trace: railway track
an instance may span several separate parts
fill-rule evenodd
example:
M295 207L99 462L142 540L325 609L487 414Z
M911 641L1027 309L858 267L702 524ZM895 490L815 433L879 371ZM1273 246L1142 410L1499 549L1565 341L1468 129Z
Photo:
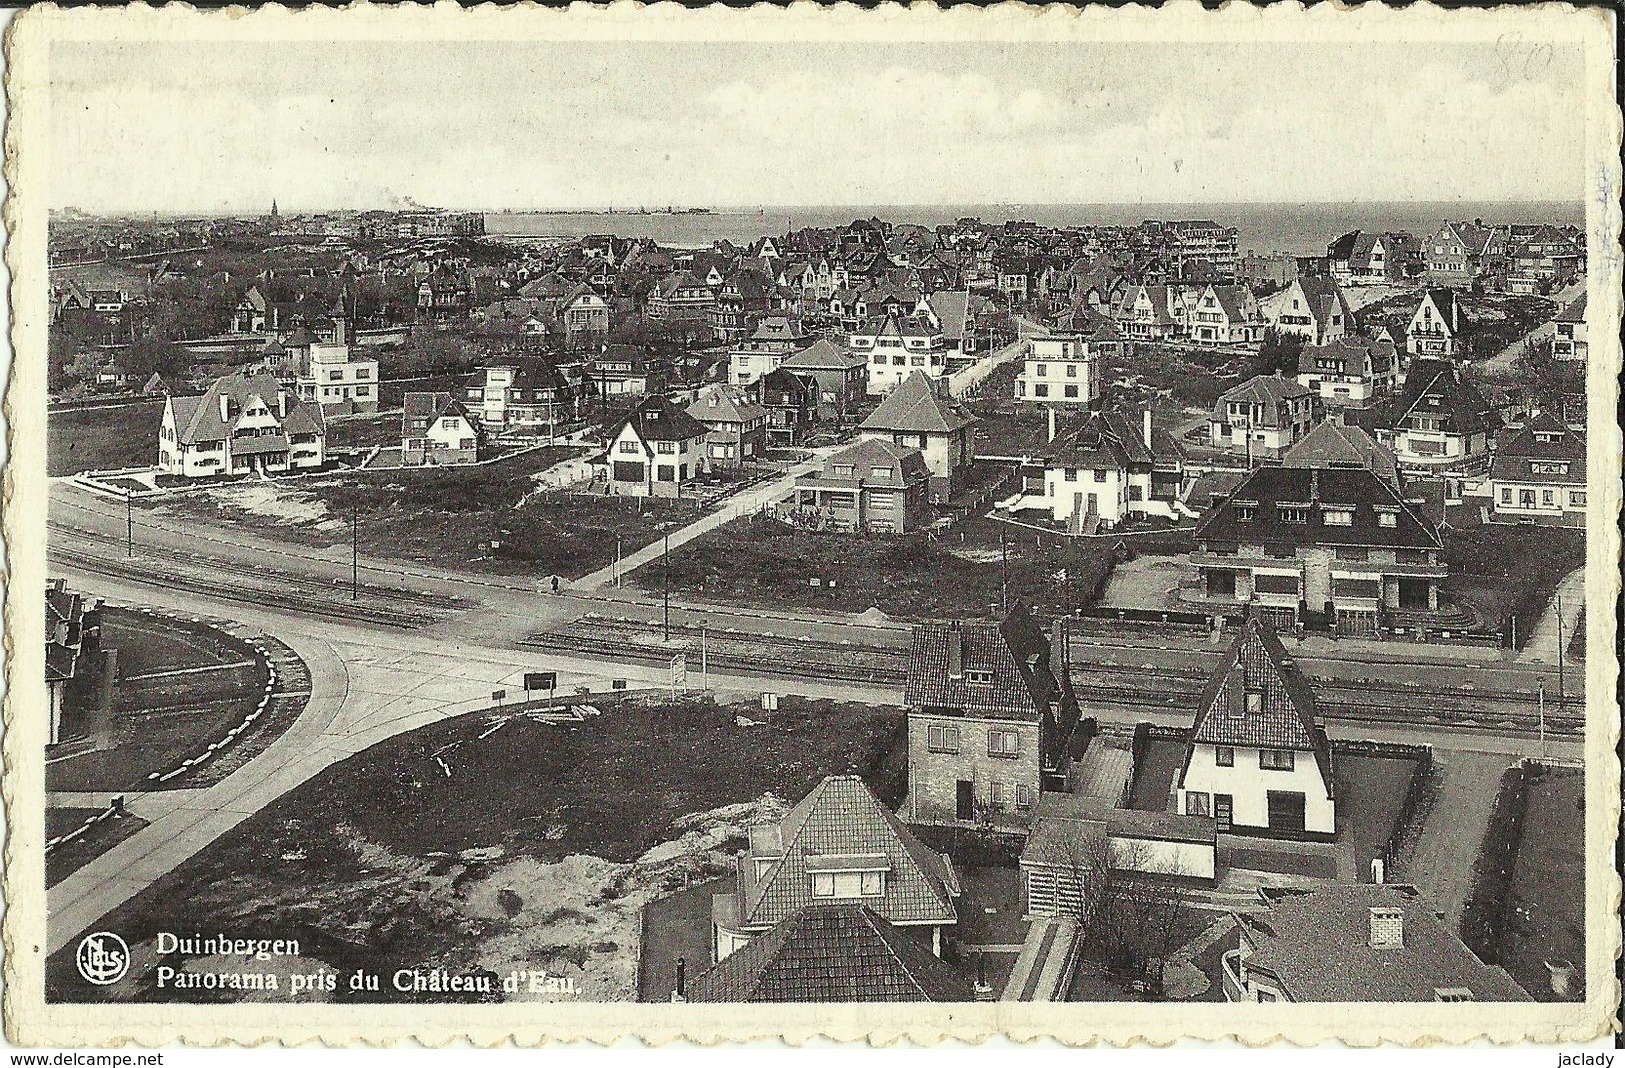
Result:
M1358 684L1313 678L1309 679L1329 721L1505 731L1531 733L1539 729L1539 712L1531 696L1517 691L1478 690L1467 696L1459 691L1386 684ZM862 683L900 688L905 680L908 652L901 649L708 630L704 640L707 663L713 670ZM527 646L559 653L659 663L685 651L692 673L701 644L698 627L674 627L673 643L664 643L660 625L624 620L589 619L527 638ZM1148 712L1193 713L1207 679L1197 671L1087 666L1073 670L1073 684L1086 711L1092 705ZM1544 718L1547 732L1574 733L1583 727L1583 716L1549 710Z
M356 601L349 600L348 583L330 584L277 569L219 560L200 553L143 545L139 557L125 560L123 540L104 534L52 524L47 544L48 560L55 566L65 566L81 572L195 593L240 603L407 629L424 627L470 605L462 599L388 587L361 585Z

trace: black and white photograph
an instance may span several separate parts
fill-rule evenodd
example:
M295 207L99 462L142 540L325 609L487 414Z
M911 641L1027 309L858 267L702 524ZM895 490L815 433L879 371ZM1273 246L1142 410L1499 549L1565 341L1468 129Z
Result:
M612 1002L611 1035L692 1019L761 1023L749 1005L884 1003L914 1020L1007 1019L1077 1035L1115 1019L1160 1020L1165 1038L1306 1026L1333 1037L1351 1004L1404 1033L1600 1036L1617 1001L1614 852L1619 466L1617 133L1600 11L1316 12L1238 32L1240 11L1124 12L1121 35L1056 12L978 38L850 9L822 33L817 12L622 12L486 13L493 22L192 12L28 12L10 75L21 171L9 261L16 294L8 550L39 556L8 584L8 673L45 680L7 697L12 842L7 891L37 900L36 949L18 959L36 1033L70 1045L77 1012L102 1033L206 1037L219 1020L329 1021L354 1034L413 1035L420 1021L536 1020ZM1133 18L1178 17L1182 32L1131 32Z

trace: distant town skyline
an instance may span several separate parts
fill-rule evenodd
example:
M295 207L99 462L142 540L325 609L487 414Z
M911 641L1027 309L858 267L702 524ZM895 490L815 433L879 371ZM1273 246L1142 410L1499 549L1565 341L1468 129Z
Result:
M963 205L1572 202L1586 195L1579 53L1559 48L1534 62L1486 45L967 44L517 43L277 44L58 44L52 48L52 205L94 213L259 214L274 200L287 212L426 206L460 210L572 211L646 207L773 208L859 204L900 207Z

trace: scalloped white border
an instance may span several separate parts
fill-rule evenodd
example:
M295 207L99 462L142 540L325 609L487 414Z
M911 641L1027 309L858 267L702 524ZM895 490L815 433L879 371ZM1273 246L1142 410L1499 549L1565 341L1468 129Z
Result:
M1230 2L1213 12L1190 0L1173 0L1160 8L1032 6L1011 1L991 8L884 5L868 11L852 5L690 9L620 0L607 6L462 8L450 3L293 11L277 6L200 11L187 5L62 9L49 4L18 14L6 35L8 116L5 144L7 262L12 274L13 352L28 354L14 363L5 402L12 462L5 472L5 531L11 566L5 608L6 692L3 790L10 832L5 848L5 1029L12 1041L29 1045L286 1044L534 1044L559 1040L717 1043L776 1038L795 1045L818 1037L864 1043L1055 1039L1066 1044L1168 1044L1180 1039L1349 1044L1578 1041L1617 1030L1620 880L1611 863L1620 808L1614 616L1605 610L1588 614L1587 1003L1561 1005L1233 1005L1199 1004L750 1005L572 1004L546 1006L48 1005L43 1002L43 633L39 605L45 581L44 367L46 303L44 182L48 173L48 47L55 40L327 40L331 39L742 40L1366 41L1451 42L1492 40L1507 32L1583 46L1588 169L1590 480L1587 597L1595 605L1613 604L1619 593L1620 430L1616 418L1621 290L1620 203L1621 116L1614 96L1614 12L1559 3L1447 10L1423 2L1409 6Z

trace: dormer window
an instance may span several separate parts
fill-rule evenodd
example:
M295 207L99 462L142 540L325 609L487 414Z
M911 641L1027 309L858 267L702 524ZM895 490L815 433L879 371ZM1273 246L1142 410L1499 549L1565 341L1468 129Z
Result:
M1353 510L1348 508L1329 508L1323 511L1323 522L1326 527L1351 527L1353 523Z
M1262 691L1253 690L1246 693L1246 710L1248 714L1257 714L1262 712L1263 708L1263 695Z
M992 671L981 669L967 669L964 674L966 682L974 684L989 685L993 682L994 674Z

